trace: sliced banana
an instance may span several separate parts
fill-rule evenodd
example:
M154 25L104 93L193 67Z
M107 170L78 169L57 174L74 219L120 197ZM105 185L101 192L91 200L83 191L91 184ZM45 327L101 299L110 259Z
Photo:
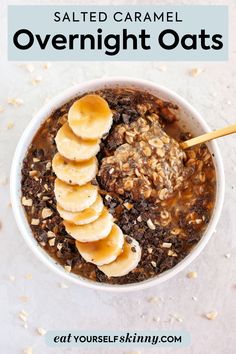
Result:
M116 259L116 260L109 264L97 267L101 270L101 271L109 277L118 277L123 276L127 274L131 271L136 268L141 258L141 248L138 242L134 239L130 237L130 238L133 241L129 244L126 240L124 243L123 251Z
M112 123L112 113L107 102L101 96L92 94L83 97L76 101L71 107L68 114L68 119L69 125L73 132L78 136L85 139L95 139L100 138L110 130Z
M114 223L111 231L107 237L98 241L92 242L88 242L88 243L76 241L76 246L81 255L86 261L100 266L106 264L113 262L119 255L122 251L122 249L124 242L124 236L122 230Z
M86 161L79 162L73 161L66 159L61 155L58 152L54 157L52 161L52 167L57 177L61 180L69 184L83 185L87 183L93 179L96 175L98 169L98 165L96 157L93 157Z
M58 151L63 156L68 159L76 161L81 161L89 159L94 156L99 152L100 146L100 139L90 140L85 140L75 135L72 131L66 122L58 131L55 139Z
M64 222L64 223L66 230L72 237L81 242L91 242L99 240L106 237L110 233L113 223L113 218L112 216L105 207L104 208L100 216L93 222L88 224L82 225L75 225L69 222L65 221Z
M98 187L88 183L82 186L74 185L70 185L64 182L57 178L56 178L54 187L54 191L57 202L62 208L68 211L74 212L78 212L83 210L89 207L96 201L98 194Z
M58 203L57 208L57 209L60 215L63 219L76 225L82 225L90 223L94 221L98 218L102 211L104 206L103 201L100 195L98 194L96 201L88 208L82 211L78 212L70 212L63 209Z

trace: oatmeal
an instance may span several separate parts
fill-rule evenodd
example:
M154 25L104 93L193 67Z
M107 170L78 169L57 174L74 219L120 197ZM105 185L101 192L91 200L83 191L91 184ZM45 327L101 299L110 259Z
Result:
M179 108L169 102L162 101L148 93L130 89L122 88L101 90L96 93L106 100L113 114L113 123L109 132L98 142L89 143L85 150L97 153L98 173L91 183L96 186L103 203L119 229L112 232L117 239L122 239L120 231L125 235L125 250L133 249L130 238L139 244L142 251L140 260L136 267L127 274L119 277L109 277L103 273L104 269L91 263L90 250L86 250L87 262L80 254L78 246L84 256L84 249L65 229L63 217L78 221L78 216L61 209L59 215L54 189L56 176L52 168L53 157L58 152L55 140L57 133L68 120L68 111L78 97L59 108L46 120L32 141L23 163L22 172L22 203L35 238L46 251L67 270L95 281L116 284L124 284L143 281L173 267L185 257L200 239L209 221L214 207L216 182L213 159L206 145L202 144L183 151L179 147L179 143L190 138L191 134L180 129L174 113ZM101 206L101 200L98 199L86 216L90 222ZM78 139L73 141L74 146L82 147ZM68 145L67 153L71 152ZM106 257L111 256L106 251Z

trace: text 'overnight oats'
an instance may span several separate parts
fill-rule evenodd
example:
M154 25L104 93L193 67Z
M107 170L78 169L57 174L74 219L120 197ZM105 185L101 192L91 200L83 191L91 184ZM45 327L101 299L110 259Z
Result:
M34 236L41 246L68 271L98 282L121 284L140 282L155 276L173 267L186 256L201 238L208 224L214 207L216 183L215 169L211 155L205 143L182 151L179 143L190 138L192 133L181 131L176 115L178 107L172 103L164 101L148 93L127 88L101 90L76 97L51 114L43 124L33 139L23 163L22 172L22 202Z

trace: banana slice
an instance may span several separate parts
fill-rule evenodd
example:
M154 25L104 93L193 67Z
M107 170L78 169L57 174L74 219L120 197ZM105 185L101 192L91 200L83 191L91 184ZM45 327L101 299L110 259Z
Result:
M72 237L81 242L91 242L99 240L105 238L110 233L113 223L113 218L112 216L105 207L104 208L101 214L98 219L97 218L94 222L84 225L75 225L66 221L64 221L64 223L66 230Z
M103 201L100 195L98 194L96 201L88 208L80 212L70 212L63 209L58 203L57 208L57 209L60 215L63 219L76 225L82 225L90 223L96 220L100 215L102 211L104 206Z
M64 209L68 211L74 212L78 212L83 210L89 207L96 201L98 193L98 188L90 183L88 183L82 186L73 185L69 185L57 178L56 178L54 187L54 191L56 199L59 205Z
M100 266L106 264L113 262L119 255L122 251L122 249L124 242L124 236L122 230L114 223L111 231L107 237L98 241L85 243L83 242L76 241L76 246L81 255L86 261Z
M55 173L58 178L66 183L71 184L83 185L87 183L93 179L96 175L98 167L98 165L96 157L93 157L86 161L80 162L71 161L66 159L61 155L58 152L54 157L52 161L52 166Z
M89 159L94 156L99 152L100 146L100 139L90 140L86 140L82 139L74 134L66 122L58 131L55 139L57 147L57 149L62 156L71 160L77 161L81 161Z
M73 132L78 136L85 139L95 139L100 138L110 130L112 123L112 113L109 107L107 102L103 98L98 95L91 94L83 97L76 101L71 107L68 114L68 119L69 125Z
M124 243L123 251L116 259L116 260L111 263L106 265L100 266L98 268L109 277L118 277L126 275L131 271L136 268L141 258L141 248L138 242L134 239L130 237L130 239L133 241L129 244L126 240Z

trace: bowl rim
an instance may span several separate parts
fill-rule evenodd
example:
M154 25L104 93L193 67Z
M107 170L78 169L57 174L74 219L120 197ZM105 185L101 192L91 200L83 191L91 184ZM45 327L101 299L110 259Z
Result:
M35 134L41 125L54 110L58 108L64 103L71 99L80 93L95 89L114 86L131 87L142 89L146 88L154 91L158 91L169 96L170 100L175 102L185 108L187 112L191 112L192 117L198 122L203 130L207 132L210 131L209 126L195 108L186 100L173 91L166 87L147 80L120 76L122 77L108 77L86 81L68 88L53 98L38 111L27 125L17 144L12 162L10 176L10 194L13 213L18 227L27 244L34 254L49 268L66 279L80 285L97 290L104 290L114 292L123 292L141 290L157 285L171 278L188 266L201 252L204 248L214 232L222 210L224 198L225 184L225 180L223 164L219 148L215 140L210 143L214 156L217 178L217 183L216 200L213 214L207 229L199 241L185 258L172 268L164 272L159 275L141 282L121 285L117 284L113 284L99 283L68 272L57 262L43 250L35 239L29 226L21 201L21 191L19 178L23 159L28 148Z

